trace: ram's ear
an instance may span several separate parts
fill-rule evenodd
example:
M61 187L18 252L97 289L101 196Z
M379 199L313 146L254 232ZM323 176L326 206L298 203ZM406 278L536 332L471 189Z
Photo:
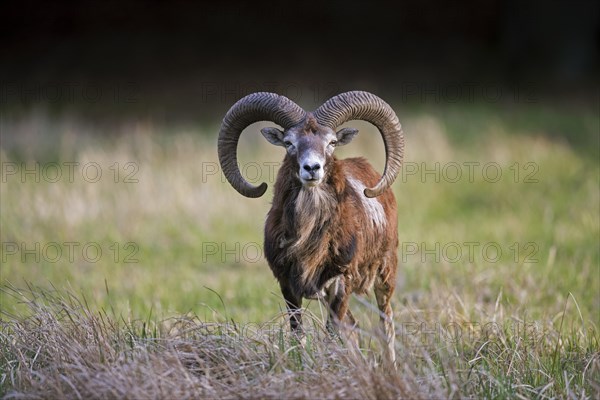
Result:
M261 128L261 134L272 144L277 146L281 146L285 147L283 140L283 137L284 133L280 130L276 128L272 127Z
M350 128L343 128L336 133L337 138L337 142L336 146L342 146L347 144L351 142L358 133L358 129Z

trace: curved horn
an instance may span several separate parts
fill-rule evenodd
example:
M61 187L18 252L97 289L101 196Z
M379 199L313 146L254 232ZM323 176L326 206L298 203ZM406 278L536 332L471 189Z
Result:
M285 97L273 93L263 92L258 92L246 96L234 104L224 117L221 127L218 140L218 151L219 161L223 172L230 184L242 195L253 198L262 196L268 187L264 181L259 186L255 186L246 181L240 172L237 161L237 145L241 132L250 124L260 121L271 121L281 126L285 129L295 125L305 118L306 112L292 101Z
M377 127L383 139L386 153L386 160L383 175L373 188L366 188L364 192L367 197L375 197L383 193L395 180L400 170L403 158L404 142L402 128L394 111L387 103L380 98L370 93L362 91L353 91L340 94L330 99L317 109L314 114L318 122L333 129L350 120L364 120L371 123Z

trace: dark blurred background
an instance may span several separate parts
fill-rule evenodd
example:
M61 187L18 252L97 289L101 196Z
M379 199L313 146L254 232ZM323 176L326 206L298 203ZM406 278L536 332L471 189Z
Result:
M600 1L568 1L470 0L459 2L420 0L376 2L336 1L326 2L311 1L291 2L239 1L203 2L178 1L162 2L122 1L78 2L6 2L1 7L0 41L2 50L0 103L5 114L16 115L41 106L55 115L74 113L92 119L148 118L160 123L195 122L222 115L233 102L251 91L266 90L282 93L310 109L334 94L351 89L366 89L405 104L482 101L565 101L598 109Z

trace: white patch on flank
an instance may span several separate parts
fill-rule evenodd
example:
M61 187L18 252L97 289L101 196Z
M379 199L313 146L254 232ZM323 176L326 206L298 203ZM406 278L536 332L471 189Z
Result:
M386 225L385 214L384 210L382 205L377 198L370 198L364 195L364 191L366 187L362 182L350 176L346 178L348 182L356 192L361 200L363 206L366 212L370 217L371 222L375 227L382 228Z

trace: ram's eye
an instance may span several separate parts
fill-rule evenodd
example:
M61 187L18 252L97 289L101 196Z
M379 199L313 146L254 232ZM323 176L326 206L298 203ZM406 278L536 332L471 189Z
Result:
M284 141L284 143L285 147L289 147L292 146L292 142L288 141Z
M336 145L338 141L337 140L333 140L328 144L334 146Z

